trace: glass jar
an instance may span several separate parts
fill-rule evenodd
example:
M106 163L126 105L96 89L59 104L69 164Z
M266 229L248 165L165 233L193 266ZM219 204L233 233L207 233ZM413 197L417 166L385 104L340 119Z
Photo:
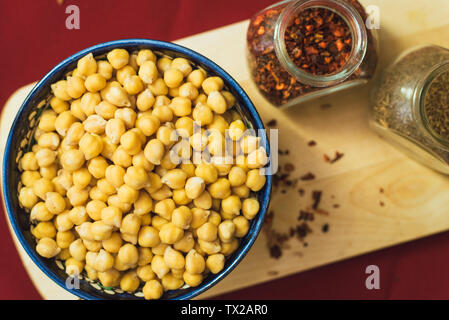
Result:
M364 26L368 15L357 0L290 0L275 4L259 12L251 19L247 34L247 51L248 63L253 81L264 96L277 107L288 107L312 98L365 83L374 75L377 64L377 34Z
M449 174L449 50L444 48L432 45L426 45L413 48L403 53L384 72L373 90L372 101L372 112L371 125L380 135L411 157L438 171Z

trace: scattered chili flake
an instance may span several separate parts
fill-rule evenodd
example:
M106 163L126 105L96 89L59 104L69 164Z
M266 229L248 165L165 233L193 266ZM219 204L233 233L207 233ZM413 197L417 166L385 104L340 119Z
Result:
M282 255L282 251L279 245L275 244L270 249L270 256L276 259L279 259Z
M305 190L301 188L297 190L299 191L298 192L301 197L304 196L305 192Z
M385 205L383 201L380 201L379 205L380 203L380 206L384 207L383 206Z
M332 105L329 103L325 103L320 106L322 110L323 109L327 109L331 108Z
M321 201L322 191L313 191L312 194L312 198L314 202L313 203L312 208L315 210L317 210L320 202Z
M304 210L300 210L300 215L299 213L298 220L301 221L301 220L308 221L313 221L314 219L314 214L310 212Z
M284 189L282 190L281 191L282 194L286 194L288 192Z
M316 213L327 216L329 215L329 212L323 209L319 208L317 208L316 210L315 208L315 213Z
M291 172L294 171L295 167L292 163L286 163L284 167L287 172Z
M307 241L306 243L305 241L303 244L304 247L307 247L308 245Z
M306 174L300 177L300 179L304 181L311 180L315 179L315 175L309 172L309 173Z
M384 189L382 188L380 188L379 191L380 193L384 193Z
M323 233L327 233L329 230L329 226L327 223L322 226L322 231Z
M330 158L328 155L324 154L323 157L324 161L332 164L341 159L344 155L345 154L338 152L340 151L336 151L335 154L334 158Z
M279 274L279 272L277 271L269 271L266 273L270 276L275 276Z
M276 127L277 125L277 120L275 119L271 119L273 120L268 121L266 125L269 127Z
M316 146L316 142L313 140L312 140L308 142L308 146L311 147L312 147Z
M335 204L334 203L333 208L338 208L341 206L339 204Z

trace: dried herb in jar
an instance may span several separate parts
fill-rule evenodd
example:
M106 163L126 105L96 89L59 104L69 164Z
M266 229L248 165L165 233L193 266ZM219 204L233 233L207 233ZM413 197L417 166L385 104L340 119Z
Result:
M427 90L427 91L424 103L424 112L430 127L437 135L444 139L449 141L449 71L441 74L434 79Z

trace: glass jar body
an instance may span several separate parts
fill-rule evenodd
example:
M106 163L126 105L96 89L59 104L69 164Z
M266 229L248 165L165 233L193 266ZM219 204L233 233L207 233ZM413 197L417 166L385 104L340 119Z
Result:
M422 113L423 90L431 83L432 75L446 63L449 63L449 50L434 45L427 45L412 48L399 56L382 74L373 90L371 107L371 126L385 139L412 158L435 170L449 174L449 148L434 138L427 128L427 123Z
M377 49L378 45L377 34L374 30L369 30L364 26L367 16L363 8L357 0L290 0L275 4L256 14L250 21L247 34L247 59L252 79L262 94L274 105L278 107L289 107L300 103L309 99L365 83L372 78L375 72L378 58ZM298 75L298 71L303 71L286 58L287 54L283 55L278 52L286 49L283 39L284 34L276 32L285 21L293 21L298 13L294 8L295 4L299 7L306 3L307 8L319 7L330 10L343 17L354 17L354 21L358 21L356 26L351 28L351 32L360 36L359 30L363 31L363 39L366 43L366 47L356 47L354 42L351 54L359 59L357 67L349 72L349 67L345 76L335 81L319 83L321 77L316 77L317 82L311 83L305 78ZM353 11L349 12L341 6L342 1L345 6L350 6Z

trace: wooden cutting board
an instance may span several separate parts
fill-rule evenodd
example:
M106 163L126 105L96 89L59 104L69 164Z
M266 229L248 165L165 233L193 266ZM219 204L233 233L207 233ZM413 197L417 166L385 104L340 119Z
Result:
M279 130L279 149L284 152L289 149L288 155L279 155L280 165L293 164L295 169L290 175L291 179L299 178L310 171L316 179L305 181L300 180L295 187L279 187L274 193L271 205L274 215L271 231L288 234L290 227L298 225L299 210L309 210L313 202L311 195L313 191L320 191L322 196L319 208L323 214L316 214L308 224L312 232L301 242L294 237L285 242L282 256L277 260L269 256L267 232L262 232L246 257L230 275L216 286L198 298L204 298L263 282L397 244L449 230L449 212L445 209L449 204L449 179L410 160L379 138L368 126L369 100L370 85L349 90L326 97L283 111L277 109L264 100L250 79L246 65L245 40L248 20L176 41L207 56L225 69L242 85L253 101L265 122L275 119ZM431 43L449 47L449 3L445 0L433 0L431 6L427 0L367 0L362 2L365 6L375 5L379 6L381 19L380 42L381 69L402 50L416 44ZM48 299L76 299L46 277L31 261L13 236L25 266L42 296ZM6 137L17 110L32 87L32 83L13 94L4 107L1 119L0 154L3 154ZM332 158L337 150L345 155L340 160L332 164L323 160L324 153ZM330 227L327 233L322 232L322 227L326 224ZM316 141L315 147L307 146L310 140ZM299 189L304 189L304 195L300 196Z

